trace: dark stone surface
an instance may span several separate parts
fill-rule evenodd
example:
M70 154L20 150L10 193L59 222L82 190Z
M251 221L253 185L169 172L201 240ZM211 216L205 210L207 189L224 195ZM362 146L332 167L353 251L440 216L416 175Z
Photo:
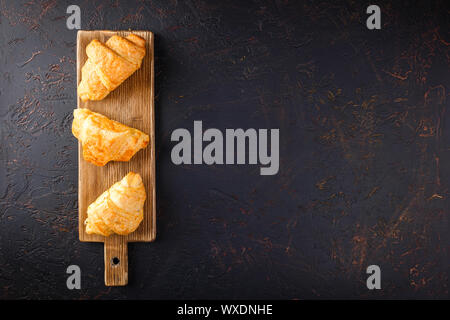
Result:
M77 229L77 142L71 133L72 110L76 107L76 31L66 29L66 7L75 1L0 1L0 298L66 298L70 299L145 298L449 298L449 188L450 136L448 102L450 41L448 1L375 1L382 9L382 30L370 31L365 27L367 1L81 1L82 29L147 29L156 33L157 197L157 241L151 244L129 244L130 284L122 288L106 288L103 281L103 244L79 243ZM280 170L277 176L259 176L259 166L244 165L238 166L174 166L170 159L172 131L177 128L192 128L194 120L203 120L204 128L280 128ZM65 270L70 263L82 267L82 290L67 291ZM370 291L365 287L367 265L378 264L382 271L382 290Z

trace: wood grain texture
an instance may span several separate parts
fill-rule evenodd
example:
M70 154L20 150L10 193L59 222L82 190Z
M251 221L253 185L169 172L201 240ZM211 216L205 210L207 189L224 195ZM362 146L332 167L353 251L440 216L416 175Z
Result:
M150 142L146 149L141 150L128 162L111 162L103 167L98 167L85 161L82 156L81 142L79 144L79 186L78 190L79 210L79 241L98 242L105 242L105 284L109 286L120 285L126 285L128 280L127 249L127 242L146 241L154 241L156 234L155 148L154 125L154 37L152 32L146 31L132 31L146 40L146 54L143 60L141 68L104 99L100 101L82 101L78 97L78 108L86 108L104 115L111 119L140 130L150 135ZM87 234L85 230L84 222L87 217L87 208L95 199L116 182L120 180L130 171L139 173L142 177L147 193L147 199L144 205L144 219L136 231L126 236L113 235L109 237ZM132 32L126 31L78 31L77 40L77 85L81 80L81 69L87 59L85 49L90 40L97 39L104 42L115 33L125 37ZM115 256L121 261L115 265L110 262Z

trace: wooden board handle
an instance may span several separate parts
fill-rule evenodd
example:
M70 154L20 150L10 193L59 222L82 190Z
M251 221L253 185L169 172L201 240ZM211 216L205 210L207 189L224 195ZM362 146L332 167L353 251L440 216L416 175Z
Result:
M116 235L111 235L105 239L104 248L105 276L105 286L122 286L127 285L128 281L128 266L127 241L123 237Z

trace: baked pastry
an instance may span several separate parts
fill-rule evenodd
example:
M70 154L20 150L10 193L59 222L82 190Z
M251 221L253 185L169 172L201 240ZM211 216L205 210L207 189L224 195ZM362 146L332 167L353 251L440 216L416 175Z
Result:
M112 186L97 198L96 201L89 205L87 212L88 217L85 221L86 233L91 234L96 234L108 236L114 233L121 235L126 235L136 230L143 219L143 208L146 197L146 192L140 175L131 171L123 179Z
M82 78L78 88L78 94L82 101L91 100L101 100L104 98L137 70L141 67L142 60L146 53L145 44L145 40L137 35L131 34L125 38L115 35L108 39L105 44L96 39L91 41L86 48L86 53L88 58L85 64L82 68Z
M110 161L129 161L137 151L147 146L149 142L149 136L143 132L120 123L109 119L101 114L93 112L87 109L81 109L79 108L74 110L74 118L72 126L72 134L81 142L83 151L83 158L87 161L99 166L103 166Z

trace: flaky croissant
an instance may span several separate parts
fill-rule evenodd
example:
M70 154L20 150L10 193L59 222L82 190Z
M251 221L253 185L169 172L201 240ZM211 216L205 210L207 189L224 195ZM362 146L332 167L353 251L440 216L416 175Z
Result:
M89 205L87 212L88 216L85 221L86 229L86 233L91 234L96 234L108 236L114 233L121 235L126 235L136 230L143 219L143 208L146 197L146 192L140 175L131 171L120 181L116 183L96 199L96 201Z
M72 126L72 134L82 143L83 155L84 159L98 166L103 166L110 161L129 161L137 151L147 146L149 142L149 136L143 132L120 123L109 119L102 115L84 108L74 110L74 118Z
M82 69L82 79L78 87L78 94L82 101L91 100L101 100L104 98L137 70L141 67L142 60L146 53L145 46L145 40L137 35L131 34L124 38L117 35L113 36L104 44L98 40L93 40L86 46L86 53L88 58Z

